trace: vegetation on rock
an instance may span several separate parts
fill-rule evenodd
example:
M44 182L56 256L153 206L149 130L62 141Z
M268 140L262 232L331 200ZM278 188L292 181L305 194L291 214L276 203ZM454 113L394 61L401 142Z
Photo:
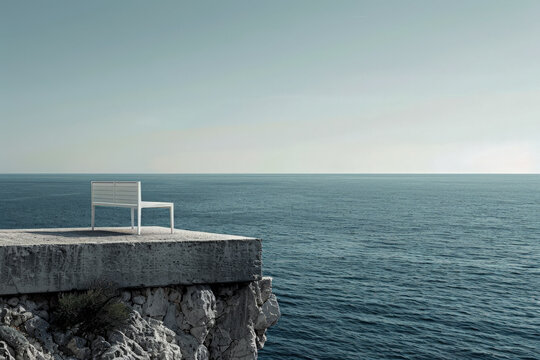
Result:
M119 301L118 290L109 284L99 284L84 292L78 293L64 293L59 295L58 300L58 304L53 313L53 320L55 325L61 329L73 329L79 334L104 334L108 331L119 327L125 324L129 317L130 310L126 305Z

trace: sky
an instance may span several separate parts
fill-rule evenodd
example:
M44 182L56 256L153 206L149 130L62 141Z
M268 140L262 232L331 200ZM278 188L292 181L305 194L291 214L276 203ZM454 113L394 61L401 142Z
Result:
M446 173L540 173L540 1L455 0L449 1L319 1L315 0L227 1L46 1L0 1L0 173Z

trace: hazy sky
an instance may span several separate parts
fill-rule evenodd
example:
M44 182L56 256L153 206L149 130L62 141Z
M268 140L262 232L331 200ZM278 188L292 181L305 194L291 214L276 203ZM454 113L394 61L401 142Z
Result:
M299 1L1 1L0 6L0 172L227 172L540 172L540 1L433 1Z

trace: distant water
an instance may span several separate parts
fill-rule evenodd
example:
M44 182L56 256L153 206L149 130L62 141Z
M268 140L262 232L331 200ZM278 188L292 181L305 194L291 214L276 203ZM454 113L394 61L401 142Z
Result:
M103 179L142 180L143 199L176 202L176 226L187 229L254 236L264 238L264 273L274 277L274 290L278 297L283 315L280 323L269 331L267 345L260 355L261 360L280 359L540 359L540 176L470 175L147 175L0 175L0 228L88 226L90 220L89 181ZM129 225L129 210L97 209L97 225ZM157 208L144 211L143 223L168 226L168 217Z

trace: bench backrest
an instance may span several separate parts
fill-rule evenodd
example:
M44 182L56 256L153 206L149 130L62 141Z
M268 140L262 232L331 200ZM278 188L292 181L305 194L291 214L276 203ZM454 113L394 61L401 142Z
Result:
M139 181L91 181L91 195L92 203L101 203L134 206L138 206L141 200L141 185Z

